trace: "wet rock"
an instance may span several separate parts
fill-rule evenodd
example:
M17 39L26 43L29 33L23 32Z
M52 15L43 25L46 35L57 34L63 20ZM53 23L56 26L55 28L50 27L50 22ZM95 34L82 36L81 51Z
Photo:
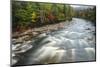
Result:
M20 38L16 39L13 43L14 44L23 43L23 42L22 38Z
M17 63L19 59L17 57L13 57L12 60L12 65L13 65Z
M24 45L20 48L19 49L19 50L14 53L18 53L16 54L20 53L23 53L27 51L32 48L32 45Z
M40 33L36 32L32 32L33 37L34 36L36 36Z
M22 42L27 41L31 39L33 37L28 35L27 35L25 36L20 37L16 39L13 39L12 42L14 44L24 43Z
M41 38L46 36L46 33L42 33L44 34L40 34L37 38Z
M12 39L12 43L15 44L16 43L16 39Z
M88 30L92 30L89 28L85 29Z
M28 34L26 37L25 35L22 39L24 40L22 41L27 41L31 39L32 35L29 36Z
M16 50L22 46L22 44L14 44L16 45L12 45L12 50Z

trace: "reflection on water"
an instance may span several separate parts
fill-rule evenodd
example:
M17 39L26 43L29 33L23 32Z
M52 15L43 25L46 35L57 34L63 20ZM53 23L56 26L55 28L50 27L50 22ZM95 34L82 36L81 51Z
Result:
M15 46L13 46L13 64L19 65L36 64L42 64L57 63L68 62L85 61L91 61L95 60L95 34L94 36L95 32L95 26L90 22L82 19L74 18L73 19L68 26L67 23L64 28L64 29L48 33L49 34L44 33L39 35L36 39L35 38L33 43L32 41L32 43L28 45L24 45L18 44ZM20 49L20 51L17 51L17 49ZM20 54L22 53L22 55L18 55ZM28 52L25 51L29 50L28 51ZM27 44L26 42L25 44Z

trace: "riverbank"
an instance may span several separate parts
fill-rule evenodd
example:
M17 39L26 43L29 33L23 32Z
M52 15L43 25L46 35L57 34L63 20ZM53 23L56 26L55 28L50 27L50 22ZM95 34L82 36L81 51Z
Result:
M12 61L13 61L12 65L17 63L19 60L18 58L16 61L17 54L19 57L20 53L23 53L27 51L33 47L32 44L33 39L32 41L33 37L34 39L38 36L40 35L41 37L41 33L43 37L44 36L48 33L54 31L56 31L60 29L63 29L66 23L68 26L69 22L68 21L64 22L66 21L62 22L54 24L42 26L43 27L34 28L27 30L21 33L22 32L14 32L12 35L12 52L13 50L12 55Z
M16 38L16 43L19 43L25 41L32 40L30 39L34 38L39 35L43 33L47 33L58 30L59 29L65 28L64 27L65 24L69 24L70 23L66 23L69 21L64 22L66 21L54 24L46 25L45 25L41 27L29 29L23 32L14 32L12 35L12 39L15 40Z

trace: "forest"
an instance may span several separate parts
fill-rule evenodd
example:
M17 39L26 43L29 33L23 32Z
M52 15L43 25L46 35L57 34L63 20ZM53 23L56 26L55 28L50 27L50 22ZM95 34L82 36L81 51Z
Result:
M12 19L13 25L12 23L13 28L13 32L16 31L20 31L25 30L27 29L36 27L41 26L48 24L52 24L61 22L62 21L68 20L69 21L74 17L80 17L88 19L94 21L96 20L96 16L95 16L96 14L95 13L96 7L93 8L80 11L73 10L75 9L69 5L64 4L48 3L43 3L35 2L37 3L33 2L27 2L19 1L21 2L17 1L13 1L12 4L13 5L12 8Z
M14 27L13 31L17 31L15 30L19 31L26 28L26 29L31 28L32 28L48 24L58 23L59 22L67 20L71 20L74 15L74 13L73 8L69 5L61 4L57 4L53 3L55 4L45 3L40 3L36 2L38 3L28 2L22 2L14 1L16 2L12 2L12 15L13 29Z
M90 8L83 10L76 11L75 14L76 14L75 17L82 18L89 20L93 22L96 22L96 7L92 7L94 8Z

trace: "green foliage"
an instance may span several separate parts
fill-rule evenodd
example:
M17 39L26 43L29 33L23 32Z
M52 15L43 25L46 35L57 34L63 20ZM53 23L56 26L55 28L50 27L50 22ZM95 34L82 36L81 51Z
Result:
M12 27L13 25L13 30L17 31L16 30L28 29L26 28L33 27L31 28L47 24L56 23L62 21L68 20L72 20L72 17L78 17L88 19L94 21L96 20L96 16L95 11L96 13L96 8L94 7L93 9L89 9L80 11L75 11L74 8L69 5L64 4L48 3L31 2L20 1L13 1L12 4L12 20L13 24Z
M18 1L13 1L12 4L12 14L13 28L15 28L15 30L18 28L26 28L31 27L38 26L50 23L55 23L61 21L68 20L72 18L73 10L73 8L68 5L62 4L57 4L43 3L28 2Z
M96 7L92 7L94 8L90 8L78 11L74 12L76 13L75 17L86 18L84 19L90 20L94 22L96 22Z

